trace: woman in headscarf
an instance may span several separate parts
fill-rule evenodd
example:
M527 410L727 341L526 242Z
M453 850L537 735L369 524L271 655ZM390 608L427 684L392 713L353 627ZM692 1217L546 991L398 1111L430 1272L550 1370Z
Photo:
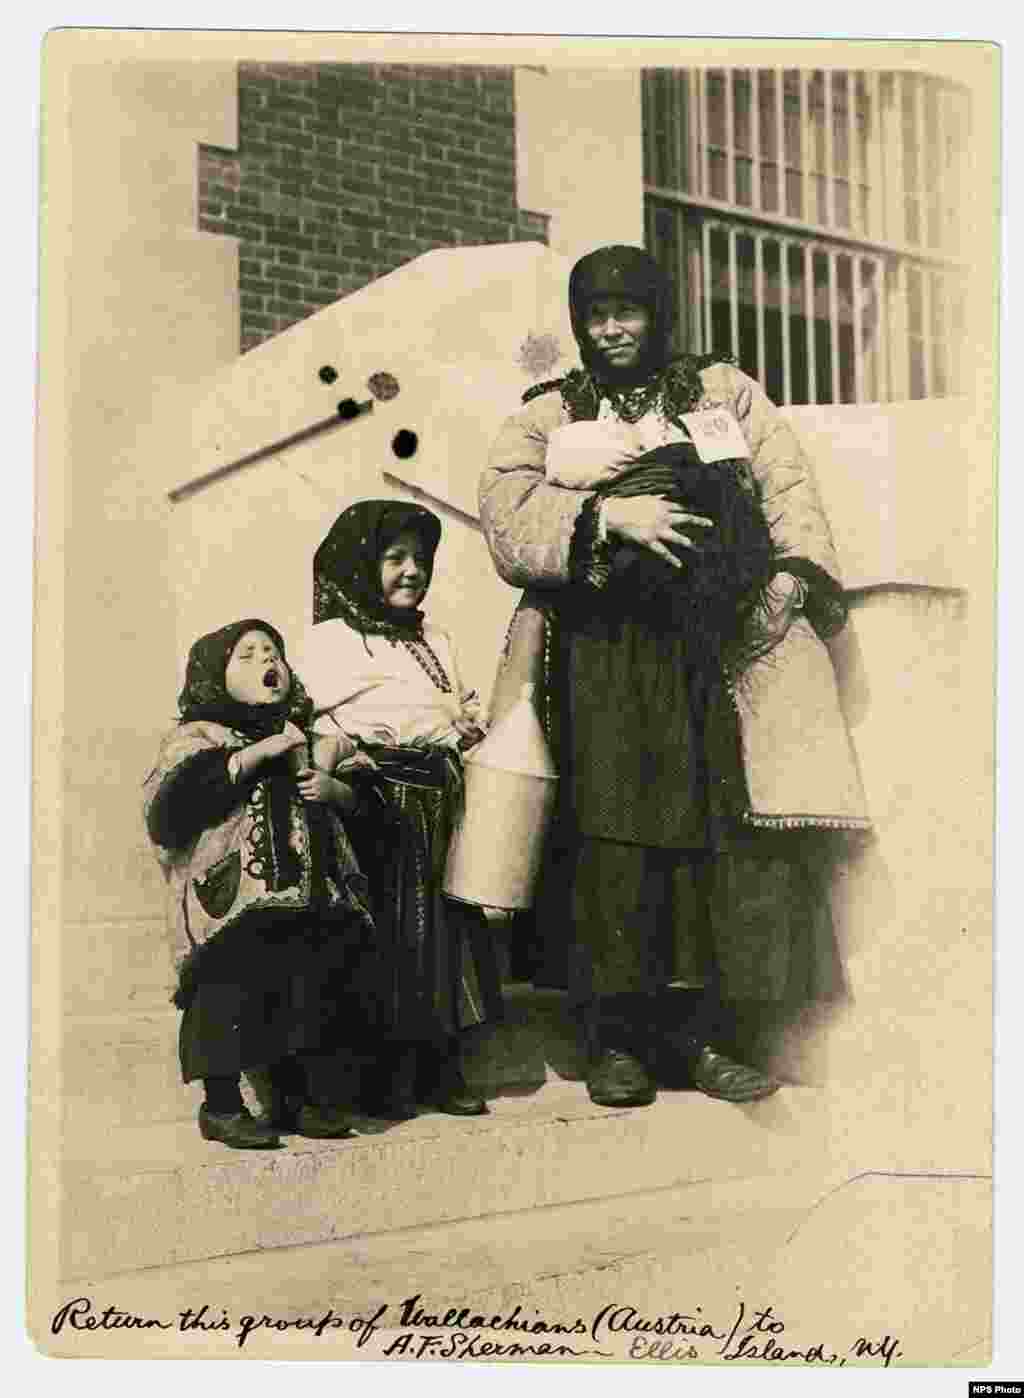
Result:
M794 435L755 381L714 355L671 357L671 290L656 263L641 249L614 245L583 257L570 274L570 315L584 367L526 393L524 408L504 424L480 483L481 520L497 570L508 583L528 589L514 619L492 711L495 718L525 679L537 683L562 774L560 818L537 911L542 933L573 928L560 958L587 1036L589 1095L604 1106L642 1105L655 1100L655 1076L686 1079L711 1097L750 1101L777 1090L773 1077L743 1061L741 1029L780 1023L839 997L843 983L828 909L826 832L864 830L868 822L825 641L842 629L846 611L835 554L810 467Z
M442 524L430 510L397 501L371 500L351 505L336 521L314 557L314 624L303 641L302 666L316 710L315 731L355 739L377 768L364 781L360 824L352 827L357 851L370 880L375 917L392 969L387 994L392 1032L364 1106L369 1110L399 1118L414 1115L417 1100L454 1115L482 1115L487 1104L467 1087L460 1064L463 1032L501 1015L500 988L494 949L482 911L444 898L440 887L449 840L462 795L461 752L484 736L476 698L463 687L451 637L425 619L421 606L431 581Z
M374 987L379 976L367 884L359 869L339 813L355 804L348 784L309 766L306 728L313 710L304 688L287 664L281 634L268 622L250 617L197 639L190 650L177 725L163 740L156 767L145 782L145 822L168 883L170 921L178 946L178 986L173 1000L184 1012L178 1041L184 1082L202 1079L206 1093L198 1120L203 1136L234 1148L278 1147L278 1129L318 1138L351 1135L344 1085L352 1050L364 1049L378 1028ZM270 1082L278 1109L273 1119L253 1119L242 1102L240 1073Z

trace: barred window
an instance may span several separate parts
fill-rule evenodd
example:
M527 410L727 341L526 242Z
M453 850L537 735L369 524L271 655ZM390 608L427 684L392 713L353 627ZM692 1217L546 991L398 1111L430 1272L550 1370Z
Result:
M938 396L956 392L961 379L957 353L965 312L958 211L968 139L969 111L966 90L928 75L837 70L717 69L646 70L643 77L646 232L648 246L677 286L680 345L695 352L728 351L782 403L846 403Z

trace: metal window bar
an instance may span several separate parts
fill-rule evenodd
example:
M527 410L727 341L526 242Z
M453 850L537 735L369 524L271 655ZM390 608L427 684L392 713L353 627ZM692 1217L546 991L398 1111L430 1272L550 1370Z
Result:
M730 302L730 353L738 356L740 347L739 332L739 291L737 257L737 230L731 226L728 231L729 298Z
M935 316L937 343L941 349L943 376L943 390L946 395L954 392L951 349L949 293L950 289L947 279L939 272L931 273L933 304Z
M786 238L779 241L780 254L780 295L783 371L783 404L789 406L792 401L792 376L791 363L789 253L791 244Z
M900 147L902 156L907 135L906 114L908 107L911 115L910 147L915 152L912 169L912 180L906 157L902 161L902 187L899 191L903 198L904 218L902 242L909 244L921 244L921 212L920 201L921 151L919 113L917 105L916 80L914 75L904 73L899 76L899 105ZM916 228L912 229L907 214L911 204L917 210ZM912 230L917 236L911 238Z
M703 302L703 320L704 330L703 353L711 353L713 348L712 319L711 228L711 221L703 221L702 226L702 242Z
M785 70L778 67L775 71L776 140L778 207L777 212L784 217L788 211L788 187L785 130L785 105L784 82Z
M865 401L865 385L863 343L863 310L862 299L864 283L863 274L865 259L855 254L851 259L852 306L854 353L854 401L859 404Z
M849 174L851 189L851 232L867 235L867 209L870 199L869 179L861 133L861 97L863 73L859 70L848 70L847 80Z
M751 154L751 206L754 211L759 211L762 205L761 185L760 92L759 70L755 68L748 69L750 89L750 132Z
M643 136L643 167L645 180L657 184L661 173L652 159L655 141L655 125L652 100L653 86L650 70L644 70L641 82Z
M692 351L699 354L710 352L710 341L705 339L702 311L703 299L701 281L702 253L697 241L684 224L684 243L686 250L688 275L686 284L689 290L689 323L691 327Z
M699 70L687 69L686 74L688 115L688 130L687 189L696 193L699 186L699 144L701 139L699 83Z
M872 71L867 74L868 104L867 108L868 176L869 191L866 236L880 239L885 237L885 184L882 171L882 128L881 85L878 71Z
M698 72L701 148L700 177L700 191L704 198L709 198L711 193L709 167L709 124L707 82L707 70L702 68Z
M916 162L918 213L918 244L922 247L928 246L928 205L930 192L927 186L927 155L926 151L927 133L925 114L925 89L926 79L918 74L913 80L914 104L914 138L917 148L917 157Z
M900 400L910 398L911 360L909 326L909 289L906 260L898 259L893 268L893 293L896 315L896 332L893 338L891 358L892 388L893 397Z
M838 256L835 251L828 249L827 256L829 330L829 359L831 375L831 403L838 405L841 401L839 361L839 317L838 294Z
M888 270L886 262L879 258L874 258L875 291L878 314L878 328L876 332L877 350L876 355L877 377L877 395L880 402L888 402L891 396L889 367L892 318L890 314L888 292Z
M801 179L802 213L805 221L811 221L811 179L809 167L810 143L809 137L810 125L810 75L805 69L799 72L799 102L798 121L800 173Z
M682 154L683 117L678 73L673 70L668 75L668 117L671 135L669 151L671 162L672 184L681 190L684 186L684 168Z
M804 247L804 300L807 361L808 403L817 404L816 362L814 276L813 262L814 256L814 244L806 243Z
M767 379L767 368L765 326L765 293L763 252L765 239L761 234L754 234L754 287L756 318L757 376L763 387Z
M834 114L832 72L826 68L823 72L823 95L824 147L825 223L827 227L834 228L836 223L835 190Z
M687 244L687 228L685 220L676 213L674 217L675 225L675 261L674 276L676 288L689 287ZM693 319L692 312L694 296L690 295L690 304L687 308L686 321L688 339L693 340Z
M929 235L929 245L944 249L948 244L945 212L948 207L947 192L947 176L946 93L938 83L935 89L935 116L934 139L936 154L935 166L936 170L935 189L931 191L931 196L937 207L936 228L936 240L933 245Z
M934 366L933 362L934 348L932 320L931 275L925 268L919 268L918 272L921 324L922 370L923 398L931 397Z
M967 158L969 131L969 96L952 89L949 94L954 123L953 139L950 144L950 172L947 201L949 234L949 251L959 255L962 247L963 198L966 186L964 162Z
M726 124L725 138L726 176L726 195L728 204L736 205L736 175L735 120L733 78L734 69L729 68L723 69Z

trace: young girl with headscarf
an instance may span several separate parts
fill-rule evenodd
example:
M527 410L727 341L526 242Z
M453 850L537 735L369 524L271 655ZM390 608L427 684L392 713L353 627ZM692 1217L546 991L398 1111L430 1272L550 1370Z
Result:
M442 526L436 515L421 507L396 501L373 500L356 503L342 513L316 552L314 563L314 624L304 639L301 662L314 706L316 734L355 740L377 769L362 785L361 813L352 828L358 854L370 880L375 919L391 972L387 1000L392 1041L379 1055L375 1081L367 1087L366 1110L401 1119L415 1114L417 1100L453 1115L483 1115L487 1104L467 1087L460 1064L463 1032L501 1016L499 977L494 949L482 911L443 897L440 884L462 790L461 752L484 736L477 701L462 682L451 637L426 619L420 606L430 584Z
M287 664L282 637L268 622L250 617L197 639L189 654L177 725L165 738L144 790L147 828L168 883L170 922L178 945L178 986L173 1000L183 1011L179 1042L183 1080L203 1080L205 1095L198 1121L203 1137L240 1149L276 1148L281 1130L329 1139L351 1134L343 1085L349 1057L377 1028L376 984L378 964L367 888L340 815L355 803L350 786L327 772L310 767L307 728L312 709L304 688ZM274 1108L269 1118L252 1118L240 1093L241 1072L268 1084ZM338 745L319 762L336 767L343 754Z

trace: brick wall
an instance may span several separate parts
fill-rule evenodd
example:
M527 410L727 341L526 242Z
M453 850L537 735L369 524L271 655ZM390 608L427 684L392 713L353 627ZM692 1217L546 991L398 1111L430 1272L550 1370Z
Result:
M547 216L517 209L516 199L513 73L510 68L373 65L240 64L238 151L199 147L199 228L240 238L241 351L245 350L427 250L438 247L547 239Z

